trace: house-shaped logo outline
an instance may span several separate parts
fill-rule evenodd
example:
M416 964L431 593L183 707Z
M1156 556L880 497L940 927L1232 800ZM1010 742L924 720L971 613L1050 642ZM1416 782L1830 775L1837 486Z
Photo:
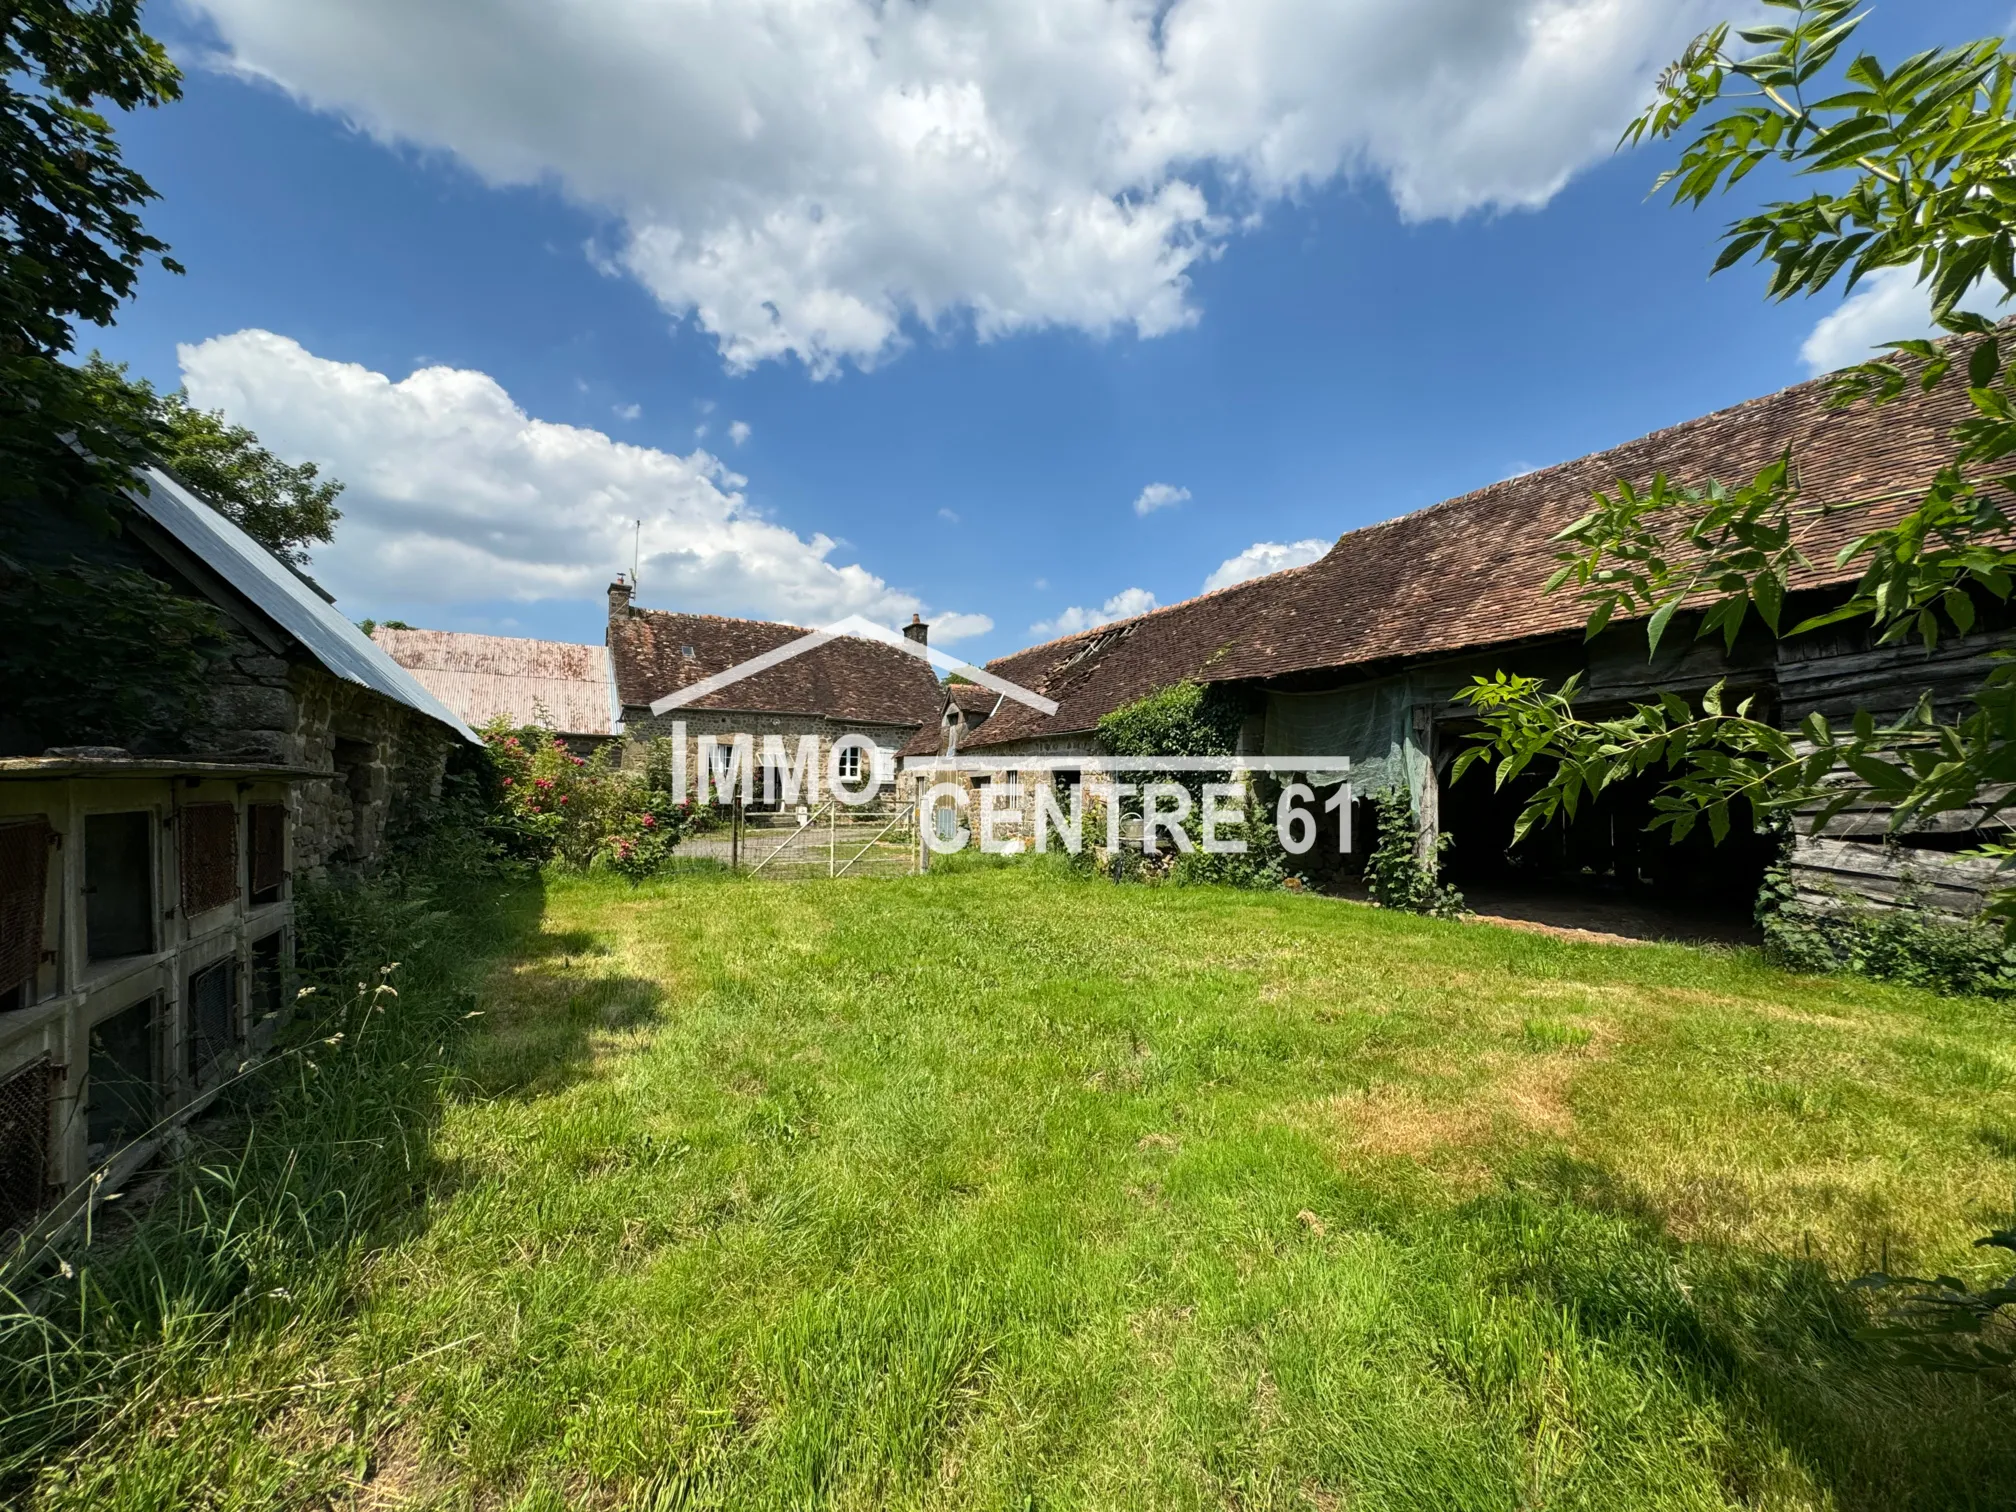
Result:
M835 640L848 636L880 642L923 660L943 672L955 673L972 682L1048 716L1057 713L1058 703L1020 685L914 641L892 629L858 615L851 615L659 698L649 705L652 715L664 715Z

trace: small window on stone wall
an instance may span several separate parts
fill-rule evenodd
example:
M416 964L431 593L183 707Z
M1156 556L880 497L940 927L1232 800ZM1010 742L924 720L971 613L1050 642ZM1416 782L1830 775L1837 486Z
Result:
M53 833L45 818L40 817L0 826L0 1010L26 1003L43 954L48 867Z
M261 905L279 901L283 895L285 882L286 806L280 803L253 803L247 809L250 897L251 904Z
M180 809L177 818L180 858L182 907L186 916L193 916L232 901L239 895L237 834L238 822L235 806L226 802L190 805Z
M334 764L340 796L347 796L349 807L347 845L343 848L351 859L360 859L364 853L365 818L371 790L371 770L376 756L371 743L339 737L334 743Z
M86 951L91 960L100 961L149 952L154 949L155 902L152 864L153 815L150 811L88 815L85 820Z
M375 749L370 742L339 737L334 743L334 762L339 777L347 786L353 800L361 802L369 797L371 768L375 760Z

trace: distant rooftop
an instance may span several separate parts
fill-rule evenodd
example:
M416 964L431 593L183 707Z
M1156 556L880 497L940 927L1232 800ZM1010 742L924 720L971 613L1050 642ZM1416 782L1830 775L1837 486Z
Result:
M608 652L603 646L457 632L377 628L371 637L398 665L470 726L480 726L500 716L513 725L543 724L564 735L610 736L620 732L620 712L616 706Z
M944 691L928 663L905 649L846 634L695 700L694 709L810 715L864 723L937 728L945 703ZM610 617L608 636L622 706L637 709L808 635L807 628L776 622L628 608Z

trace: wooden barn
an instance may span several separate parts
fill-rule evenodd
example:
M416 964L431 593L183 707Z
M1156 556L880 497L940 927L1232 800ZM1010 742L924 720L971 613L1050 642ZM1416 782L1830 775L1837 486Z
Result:
M1241 748L1271 755L1349 755L1358 813L1352 852L1328 858L1341 875L1360 868L1373 834L1365 799L1388 785L1411 792L1426 845L1446 834L1450 877L1479 896L1560 889L1643 896L1747 919L1766 869L1786 845L1780 837L1739 833L1717 848L1702 834L1677 847L1644 833L1654 781L1615 790L1577 823L1510 844L1524 786L1497 793L1482 769L1452 785L1450 768L1475 724L1454 696L1474 678L1502 670L1560 680L1582 675L1585 713L1615 712L1666 689L1694 697L1719 680L1788 727L1815 710L1843 719L1858 708L1901 715L1928 692L1949 712L1962 706L1998 651L2016 643L2008 616L1986 603L1976 632L1928 652L1917 643L1876 648L1859 626L1777 642L1754 625L1729 653L1679 618L1651 659L1642 622L1618 622L1585 644L1583 607L1571 593L1542 593L1557 562L1554 535L1588 510L1592 493L1664 473L1681 485L1744 481L1789 451L1807 505L1844 503L1924 486L1950 454L1949 430L1962 417L1957 393L1916 396L1881 410L1832 408L1818 380L1342 536L1321 560L991 661L989 669L1058 701L1056 716L1006 703L958 738L963 754L1061 757L1095 750L1098 719L1142 696L1185 679L1236 689L1249 710ZM1790 842L1790 872L1800 907L1819 912L1909 904L1960 917L1978 910L1994 864L1956 854L1983 839L1965 814L1893 835L1885 812L1848 811L1817 834L1803 828ZM1816 524L1786 623L1841 600L1860 568L1834 565L1845 524ZM945 750L944 733L925 730L909 746L913 756Z

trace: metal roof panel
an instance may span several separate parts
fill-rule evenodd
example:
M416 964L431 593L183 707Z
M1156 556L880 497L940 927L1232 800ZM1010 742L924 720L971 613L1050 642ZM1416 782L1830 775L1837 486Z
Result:
M131 496L145 514L289 634L329 673L385 696L439 722L473 744L481 744L476 733L296 573L224 516L160 470L145 470L146 487L133 490Z

